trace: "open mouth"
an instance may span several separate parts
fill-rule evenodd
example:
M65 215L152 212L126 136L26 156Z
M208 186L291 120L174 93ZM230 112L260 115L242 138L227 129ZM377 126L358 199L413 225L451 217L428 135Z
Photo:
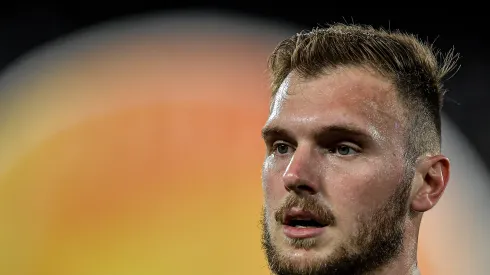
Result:
M307 220L297 219L293 219L286 223L286 225L294 227L302 228L311 227L324 227L325 225L320 224L318 221L314 220Z
M283 224L294 227L324 227L328 225L327 221L323 220L317 215L311 212L299 209L290 209L285 215L283 219Z
M292 209L287 212L283 218L282 224L284 225L284 233L287 237L292 238L309 238L314 237L320 235L329 224L327 220L323 220L318 216L311 212L303 210L297 209Z

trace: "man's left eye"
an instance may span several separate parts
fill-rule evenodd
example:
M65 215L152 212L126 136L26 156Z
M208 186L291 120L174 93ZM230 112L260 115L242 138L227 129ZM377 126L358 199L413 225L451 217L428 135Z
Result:
M340 155L350 155L358 153L358 151L351 147L346 145L340 145L336 147L332 150L334 154L335 153L336 153Z

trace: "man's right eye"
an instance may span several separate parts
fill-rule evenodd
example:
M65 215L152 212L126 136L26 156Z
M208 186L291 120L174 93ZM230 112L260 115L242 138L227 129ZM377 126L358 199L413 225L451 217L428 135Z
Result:
M287 154L291 148L288 144L284 143L275 143L273 146L272 150L274 153L283 154Z

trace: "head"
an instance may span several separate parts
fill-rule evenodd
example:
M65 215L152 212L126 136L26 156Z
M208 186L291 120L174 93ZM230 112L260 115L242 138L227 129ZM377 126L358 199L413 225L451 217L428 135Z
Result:
M441 154L441 111L444 93L443 80L454 67L457 55L451 52L444 56L412 35L364 26L337 24L296 34L280 43L269 58L269 66L272 77L272 93L269 116L263 130L266 152L262 173L265 204L263 214L263 244L271 270L277 274L363 274L384 268L403 258L416 258L416 242L422 214L435 206L445 190L449 177L449 160Z

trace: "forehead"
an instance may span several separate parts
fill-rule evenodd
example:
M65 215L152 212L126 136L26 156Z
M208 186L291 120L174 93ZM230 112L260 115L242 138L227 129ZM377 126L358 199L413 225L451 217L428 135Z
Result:
M279 89L272 103L270 116L267 122L268 126L299 127L320 127L335 124L350 124L370 132L374 131L383 132L387 134L404 126L404 109L398 99L394 85L387 79L365 69L356 67L336 69L313 79L304 79L294 72L288 76Z

